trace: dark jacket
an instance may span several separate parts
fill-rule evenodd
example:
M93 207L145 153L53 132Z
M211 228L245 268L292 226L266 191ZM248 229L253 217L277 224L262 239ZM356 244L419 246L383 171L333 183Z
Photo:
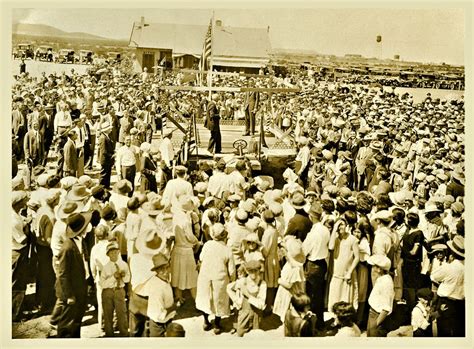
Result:
M446 194L448 195L452 195L455 199L459 196L464 196L465 190L464 185L461 184L454 181L452 181L447 185Z
M310 231L312 227L312 223L307 213L303 210L296 210L296 214L288 221L287 235L292 235L296 237L302 241L306 238L306 236Z
M215 102L211 101L208 105L207 116L205 127L206 127L211 131L219 131L220 128L219 123L220 118L219 113L219 111Z
M71 238L67 238L62 246L58 256L56 290L56 298L63 300L73 297L77 299L86 297L87 293L87 283L85 277L85 269L84 260L75 242Z
M29 130L25 136L24 141L24 149L25 157L29 157L32 159L43 159L44 155L44 141L42 137L40 132L38 130L38 134L39 140L34 130Z
M77 150L75 146L75 143L69 138L66 143L64 147L64 159L63 170L66 171L70 171L72 172L77 170Z
M113 162L112 158L114 154L115 148L114 144L111 139L107 136L105 135L101 135L99 143L100 143L98 155L98 160L101 165L108 164L112 164Z

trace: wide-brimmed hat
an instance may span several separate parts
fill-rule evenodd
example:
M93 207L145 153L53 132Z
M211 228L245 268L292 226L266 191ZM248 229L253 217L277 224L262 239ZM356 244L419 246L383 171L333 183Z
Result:
M379 152L383 151L383 143L380 141L374 141L370 143L369 147L374 150Z
M20 191L16 191L12 192L12 206L16 205L22 202L23 202L26 204L29 198L29 196L27 192L22 190L18 190Z
M66 235L67 237L72 238L81 234L85 231L89 224L92 216L92 212L88 212L84 213L75 213L69 216L67 220Z
M255 271L262 271L263 269L263 265L261 261L257 260L250 260L244 263L244 268L247 273Z
M210 235L212 239L216 241L220 241L225 239L227 235L227 232L223 224L219 223L217 223L213 225L210 230Z
M302 209L306 206L307 202L303 194L299 192L295 192L291 198L291 205L296 209Z
M447 250L448 248L446 244L444 244L438 243L440 244L435 244L432 246L431 247L431 251L427 252L430 253L443 252Z
M198 194L202 194L206 192L207 190L208 184L205 182L199 182L195 184L194 189Z
M129 180L125 179L121 179L123 180L119 180L114 186L114 190L124 195L128 194L132 189L132 186Z
M78 184L76 184L72 186L71 190L67 193L66 198L67 200L76 201L82 201L89 197L90 197L90 193L84 185Z
M465 176L464 171L463 171L461 166L456 166L452 172L451 173L452 178L453 178L459 181L460 183L464 184L465 180Z
M113 220L117 217L117 213L113 207L107 204L102 209L100 213L102 219L103 219L106 221Z
M76 177L70 176L66 176L68 177L64 177L60 180L61 186L63 189L68 190L75 184L79 181L78 180Z
M138 198L136 196L132 196L127 202L127 208L132 211L138 209L140 207L140 203Z
M389 197L392 202L393 203L398 206L402 206L406 204L408 200L409 201L413 201L413 192L408 190L400 190L400 191L388 193Z
M157 253L159 254L155 254L152 258L153 266L151 269L153 271L165 265L167 265L170 263L170 259L166 255L162 253Z
M139 234L136 240L136 248L139 253L149 255L154 255L160 252L163 248L165 243L157 230L152 228L149 228Z
M391 212L387 210L382 210L375 213L376 214L372 217L375 219L381 220L383 221L387 221L391 220L393 216Z
M391 263L390 259L386 256L382 255L373 255L369 257L367 261L368 264L377 266L381 268L386 271L389 271L391 267Z
M56 202L60 197L60 191L58 190L54 190L50 189L46 194L44 199L47 205L50 205Z
M164 204L163 206L161 199L154 199L154 200L143 203L142 208L147 214L151 216L155 216L159 214L164 208Z
M425 214L427 213L436 212L442 212L442 210L437 206L435 202L431 201L430 201L426 203L424 210Z
M84 206L82 202L76 201L66 201L62 203L57 212L57 215L59 219L65 219L72 215L73 214L81 212L83 207Z
M47 186L48 178L49 180L50 175L46 174L48 173L43 173L36 178L36 183L37 181L38 186L43 187Z
M450 250L457 255L464 258L465 256L464 241L464 237L463 237L459 235L455 235L453 239L447 242L447 245Z

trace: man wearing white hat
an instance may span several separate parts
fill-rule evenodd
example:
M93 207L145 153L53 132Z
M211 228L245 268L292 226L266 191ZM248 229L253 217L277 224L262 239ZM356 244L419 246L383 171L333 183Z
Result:
M178 199L181 195L186 195L193 196L193 188L192 184L185 179L187 171L186 167L180 165L175 167L176 178L168 181L164 190L163 195L163 203L167 208L170 204L172 208L179 206Z

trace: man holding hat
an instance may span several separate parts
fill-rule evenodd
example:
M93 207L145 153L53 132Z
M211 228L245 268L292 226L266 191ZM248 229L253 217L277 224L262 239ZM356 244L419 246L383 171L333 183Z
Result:
M220 118L219 111L216 103L217 103L219 99L219 95L217 93L213 93L211 98L213 99L208 103L207 114L207 118L206 123L207 121L206 127L210 130L211 134L208 147L208 151L213 154L220 153L221 151L221 141L220 124L219 126Z
M439 284L437 294L439 298L440 312L440 316L437 321L438 325L438 335L441 337L465 337L465 302L464 279L465 271L464 260L465 256L464 243L464 237L457 235L447 243L449 251L448 261L435 270L431 274L431 280Z
M92 215L91 213L79 213L71 215L67 220L66 238L59 252L57 268L56 295L58 299L62 300L64 304L61 315L58 321L58 338L80 338L80 330L82 319L85 313L87 304L87 286L88 268L85 256L87 249L83 242L83 236L87 231Z
M164 176L162 186L163 184L163 188L169 180L172 179L172 175L173 161L175 157L175 152L171 140L173 131L169 129L163 129L163 138L160 144L159 150L161 155L162 164L162 168Z

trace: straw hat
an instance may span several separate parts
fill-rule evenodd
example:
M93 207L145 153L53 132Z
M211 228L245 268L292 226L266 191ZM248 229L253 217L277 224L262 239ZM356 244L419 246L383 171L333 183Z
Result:
M153 266L150 271L154 271L165 265L168 265L170 261L170 260L167 256L162 253L158 253L152 257Z
M213 225L210 230L210 235L213 240L217 241L221 241L225 239L227 235L227 232L223 224L219 223L217 223Z
M464 237L463 237L459 235L455 235L453 239L447 242L447 245L450 250L457 255L464 258L465 256L464 241Z
M141 254L150 255L154 255L160 252L163 248L164 242L158 231L151 228L147 228L143 233L139 234L136 240L136 247L137 251Z
M67 194L66 197L67 200L76 201L82 201L91 196L90 195L90 194L85 186L80 184L75 184Z
M307 202L303 194L299 192L295 192L291 199L291 205L296 209L302 209L306 206Z
M75 201L65 201L59 208L57 214L57 215L59 219L65 219L72 215L73 214L81 212L83 205L81 202Z

